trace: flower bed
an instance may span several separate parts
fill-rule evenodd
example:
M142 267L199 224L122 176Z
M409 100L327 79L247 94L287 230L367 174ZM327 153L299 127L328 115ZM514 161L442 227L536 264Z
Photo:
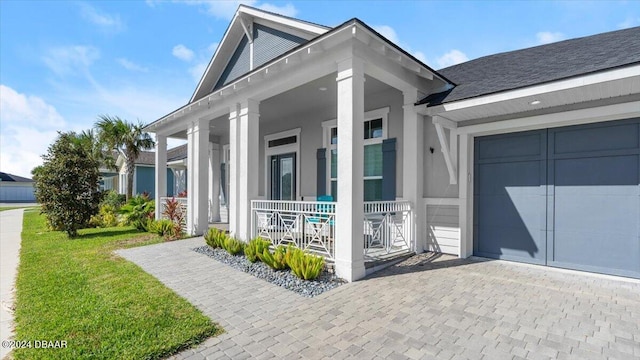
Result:
M291 271L287 270L275 271L265 264L259 261L254 263L249 262L245 256L235 255L231 255L223 249L218 248L214 249L207 245L192 249L195 251L208 256L232 267L297 293L306 297L313 297L346 283L345 281L326 271L326 269L314 280L303 280L295 276Z

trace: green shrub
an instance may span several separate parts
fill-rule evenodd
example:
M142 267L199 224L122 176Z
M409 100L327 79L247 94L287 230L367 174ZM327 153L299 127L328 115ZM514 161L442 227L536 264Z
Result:
M269 249L271 245L271 242L265 239L261 238L258 237L251 241L253 241L255 245L255 252L256 256L259 261L263 261L263 254L265 249Z
M176 233L176 230L174 224L171 220L166 219L162 219L157 221L153 220L150 221L148 227L148 231L159 235L167 239L173 239L180 235L180 233Z
M287 264L285 258L286 252L286 248L281 245L276 247L273 253L270 252L269 248L265 248L263 252L262 261L270 267L275 270L282 270L286 268Z
M217 236L216 231L218 229L211 228L210 227L206 233L205 231L204 237L206 244L214 249L219 247L215 237Z
M115 211L119 210L126 202L126 195L119 193L113 190L109 190L104 192L103 191L102 200L100 204L101 206L108 205L115 209Z
M153 219L155 211L155 202L147 197L149 196L139 195L130 199L126 204L121 207L119 211L124 217L125 224L134 226L139 230L148 231L148 222Z
M215 249L216 248L224 248L224 241L228 236L225 231L220 229L210 228L204 235L205 242L211 247Z
M144 232L150 232L150 228L155 221L153 218L144 218L142 219L134 222L133 225L135 228Z
M237 239L231 237L225 236L226 237L223 242L223 247L229 254L233 255L237 255L242 253L244 249L244 243L241 241Z
M288 264L294 274L299 278L306 280L313 280L319 276L325 264L325 258L306 253L298 249L292 251L288 260Z
M119 223L118 215L117 215L116 210L112 205L108 204L104 204L100 207L99 214L92 216L89 222L89 226L100 228L111 227L116 227Z
M248 260L252 263L254 263L259 260L257 256L257 251L258 243L260 239L256 238L254 239L253 239L245 246L244 253Z

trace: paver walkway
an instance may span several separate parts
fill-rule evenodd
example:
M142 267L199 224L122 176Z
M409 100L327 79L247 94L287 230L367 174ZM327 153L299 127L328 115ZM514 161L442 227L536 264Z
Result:
M640 283L495 261L460 260L453 257L424 254L382 271L367 279L342 286L310 300L229 267L189 249L205 244L201 238L118 251L122 256L136 263L195 305L225 329L226 333L208 340L196 348L185 351L174 358L203 359L229 358L233 359L368 358L509 359L566 359L627 359L640 358Z
M23 209L14 209L0 212L0 314L0 341L8 340L13 334L12 328L13 314L7 308L12 306L14 298L14 294L13 290L17 270L21 240L21 236L23 215ZM0 359L3 359L10 352L10 348L0 347Z

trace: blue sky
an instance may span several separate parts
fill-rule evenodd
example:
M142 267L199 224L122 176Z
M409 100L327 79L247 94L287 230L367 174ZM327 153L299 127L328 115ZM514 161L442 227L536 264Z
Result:
M98 114L116 115L134 121L150 122L187 102L240 1L59 1L1 0L0 5L0 171L29 177L31 169L41 163L40 157L55 138L57 130L81 130L91 128ZM246 4L333 27L353 17L358 17L399 45L436 69L489 54L533 46L545 43L640 25L640 1L555 2L407 1L324 1L241 1Z

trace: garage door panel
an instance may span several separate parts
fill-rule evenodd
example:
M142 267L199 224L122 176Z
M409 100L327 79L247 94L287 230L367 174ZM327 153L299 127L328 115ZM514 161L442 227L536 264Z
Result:
M639 147L638 123L626 123L622 122L613 126L600 124L585 126L578 128L563 128L552 131L555 138L553 149L553 154L560 154L611 150L634 149Z
M640 252L640 240L632 234L614 231L595 238L590 230L574 228L573 231L556 230L555 235L563 240L556 241L553 249L554 257L549 261L549 265L559 265L570 268L583 269L588 267L601 268L600 272L613 273L605 269L633 272L640 273L640 264L637 259ZM581 247L581 251L576 251L577 246Z
M553 183L556 187L561 186L586 186L593 185L594 189L585 189L584 191L600 191L603 195L609 192L616 193L620 189L616 189L616 185L628 185L637 187L639 183L638 162L638 155L629 155L625 156L608 156L585 158L555 160L551 165L553 168ZM574 188L575 191L582 191L580 188Z
M474 245L474 253L480 256L536 263L545 263L546 241L545 223L546 189L545 181L546 175L546 168L541 160L545 147L542 132L530 132L516 136L512 135L493 137L477 144L477 152L483 159L478 158L476 165L476 188L483 190L476 193L475 200L476 214L474 230L477 241ZM499 152L504 157L498 158Z
M535 131L511 135L503 135L486 138L479 143L478 154L477 158L481 161L495 159L501 161L505 161L505 159L524 157L537 157L540 155L543 141L539 131ZM506 147L509 151L505 152Z
M541 174L540 160L535 161L504 163L497 163L481 164L478 169L477 176L478 185L482 188L482 195L505 195L516 193L524 195L527 194L539 194L540 190L540 186L545 175Z
M639 175L639 155L625 155L623 156L602 156L586 158L556 160L551 162L554 186L553 250L550 254L549 264L553 265L611 273L616 271L640 272L640 243L638 236L640 213Z

